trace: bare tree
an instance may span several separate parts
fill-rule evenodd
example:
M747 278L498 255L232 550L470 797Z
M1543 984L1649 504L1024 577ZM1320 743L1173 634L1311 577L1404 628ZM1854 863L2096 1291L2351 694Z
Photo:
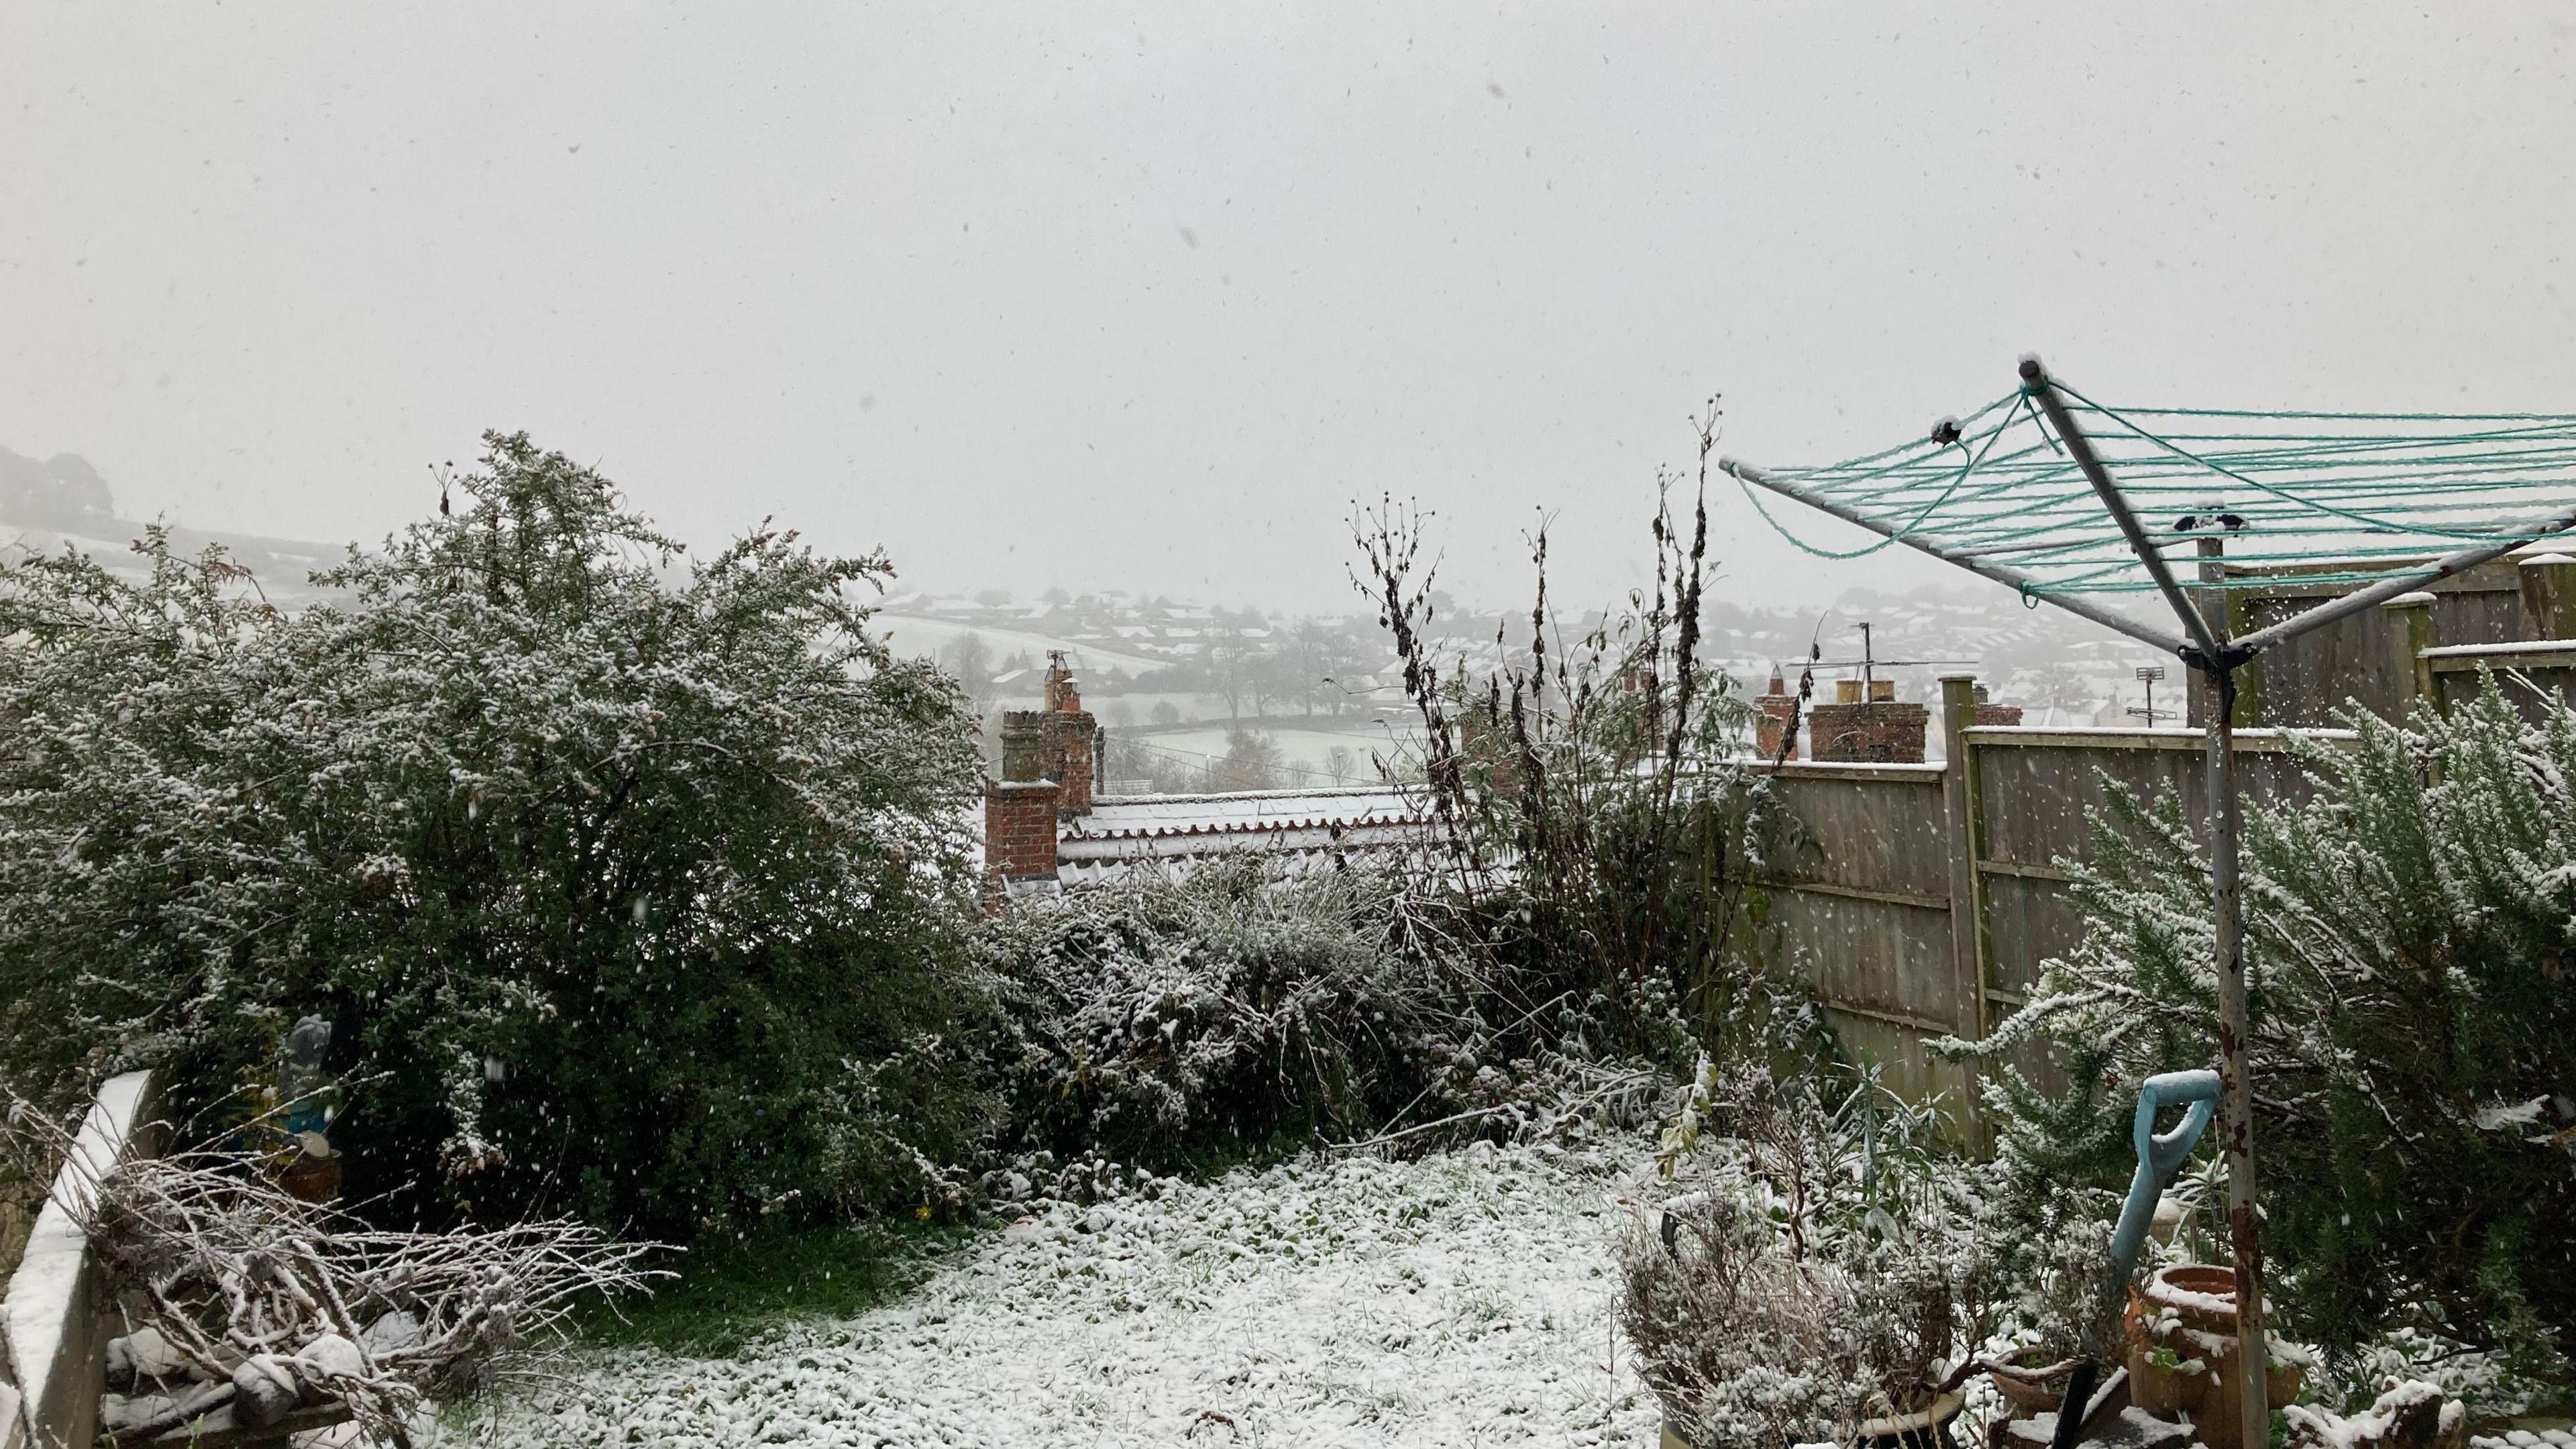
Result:
M979 715L989 713L995 693L993 679L996 672L991 651L979 633L969 632L942 651L941 662L957 679Z

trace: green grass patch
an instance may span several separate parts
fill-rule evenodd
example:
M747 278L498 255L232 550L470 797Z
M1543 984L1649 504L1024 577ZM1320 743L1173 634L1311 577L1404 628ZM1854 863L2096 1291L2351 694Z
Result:
M659 1264L681 1275L662 1282L652 1297L591 1306L580 1318L582 1341L602 1347L647 1347L699 1357L734 1357L763 1334L794 1321L846 1317L883 1305L922 1281L944 1257L976 1236L977 1229L967 1225L870 1223L761 1230L743 1237L704 1242Z

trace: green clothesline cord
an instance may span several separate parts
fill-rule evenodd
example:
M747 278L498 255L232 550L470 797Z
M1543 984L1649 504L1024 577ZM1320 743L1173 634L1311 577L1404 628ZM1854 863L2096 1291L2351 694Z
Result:
M2532 518L2478 517L2481 505L2553 493L2560 505L2552 520L2576 508L2576 414L2417 414L2106 407L2059 381L2052 384L2077 409L2115 425L2092 442L2132 503L2225 519L2224 538L2257 546L2228 559L2236 567L2341 561L2352 568L2300 576L2308 583L2364 583L2419 572L2430 545L2524 543L2547 535ZM1944 556L2011 558L2026 602L2049 593L2141 592L2155 587L2027 393L2017 389L1975 411L1949 444L1920 439L1827 467L1778 469L1772 476L1861 513L1901 520L1870 545L1848 550L1825 548L1792 532L1739 473L1748 500L1771 528L1806 555L1838 561L1866 557L1900 541L1917 542ZM2281 430L2152 432L2141 420L2256 420ZM2267 580L2242 577L2182 584L2191 589L2260 588ZM2227 484L2253 490L2252 499L2221 502ZM2213 535L2179 528L2166 548ZM2311 423L2356 425L2345 432L2293 429ZM1948 460L1952 447L1968 453L1963 466Z
M1983 446L1968 459L1948 488L1922 508L1912 520L1893 534L1882 537L1875 543L1850 551L1825 550L1808 544L1792 535L1769 511L1746 481L1739 475L1737 481L1756 510L1772 528L1801 549L1823 558L1845 560L1871 555L1905 538L1969 479L1997 439L2009 428L2012 419L2008 417L1985 435ZM1975 416L1982 416L1993 409L1991 405ZM1956 446L1965 447L1963 438ZM2020 405L2028 406L2026 397Z
M2302 499L2288 492L2197 455L2138 427L2125 417L2099 405L2061 382L2052 385L2145 439L2211 471L2283 499L2298 502L2373 529L2406 530L2409 525L2383 517L2340 508L2314 500ZM2467 542L2500 541L2507 535L2492 531L2461 531L2414 525L2415 532Z

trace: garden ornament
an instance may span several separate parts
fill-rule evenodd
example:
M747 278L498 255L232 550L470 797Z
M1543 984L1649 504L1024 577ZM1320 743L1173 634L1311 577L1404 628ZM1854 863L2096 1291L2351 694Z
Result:
M294 1135L326 1131L337 1101L323 1064L333 1036L331 1025L321 1017L309 1015L296 1022L285 1042L286 1061L280 1083L285 1132Z

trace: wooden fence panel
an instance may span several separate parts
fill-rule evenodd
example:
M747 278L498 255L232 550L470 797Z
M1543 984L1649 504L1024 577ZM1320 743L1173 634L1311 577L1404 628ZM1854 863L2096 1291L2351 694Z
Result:
M1787 858L1775 861L1763 887L1770 904L1763 951L1771 968L1807 979L1824 1003L1847 1049L1881 1065L1896 1089L1918 1097L1958 1094L1967 1080L1959 1066L1934 1059L1923 1043L1940 1035L1978 1030L1972 1001L1964 1005L1952 984L1949 820L1942 767L1791 763L1772 770L1772 786L1789 819Z
M1774 873L1782 879L1947 901L1947 822L1942 793L1943 772L1940 766L1790 764L1774 772L1774 790L1791 820L1790 858Z
M2377 610L2366 610L2299 637L2259 658L2240 679L2243 691L2240 723L2319 727L2331 725L2350 701L2384 717L2393 717L2416 689L2389 615ZM2500 560L2432 584L2432 643L2445 646L2490 644L2528 637L2529 622L2516 563ZM2303 584L2297 570L2263 574L2265 586L2238 591L2231 599L2230 633L2240 635L2281 622L2343 592L2348 584ZM2193 690L2188 723L2196 727L2202 720L2200 692Z
M2083 925L2068 895L2067 865L2093 859L2093 815L2104 814L2111 781L2148 798L2175 791L2198 832L2205 795L2204 739L2196 732L1979 727L1959 731L1944 767L1795 763L1766 769L1793 839L1762 880L1765 929L1756 949L1768 967L1811 984L1849 1049L1881 1064L1900 1091L1966 1103L1976 1087L1966 1068L1934 1058L1926 1043L1944 1035L1979 1037L2028 998L2046 961L2072 951ZM2264 801L2302 799L2311 788L2276 730L2240 731L2239 775L2250 809ZM1972 879L1974 900L1962 905L1958 892ZM1972 912L1979 928L1961 929L1962 910ZM2020 1063L2045 1075L2047 1063Z
M1992 960L1987 964L1989 993L2004 1014L2023 1003L2036 986L2043 961L2069 953L2081 938L2082 920L2061 882L1989 872L1987 882Z
M1945 1034L1979 1037L2026 1000L2047 961L2073 951L2083 926L2069 895L2066 865L2094 859L2093 831L2114 781L2148 800L2172 791L2198 836L2206 818L2204 741L2196 728L2144 730L1973 727L1973 680L1952 676L1941 684L1948 762L1940 767L1802 762L1766 768L1797 841L1762 881L1767 929L1755 948L1770 968L1810 980L1848 1045L1880 1061L1907 1091L1970 1094L1973 1083L1959 1068L1932 1059L1923 1043ZM2511 679L2506 691L2532 716L2576 697L2576 562L2491 563L2430 587L2431 598L2364 611L2259 659L2238 717L2296 726L2313 739L2351 739L2349 732L2325 727L2350 698L2387 717L2425 695L2444 708L2483 687L2483 670ZM2277 728L2239 728L2237 771L2245 810L2305 801L2315 788ZM2341 589L2289 571L2231 597L2231 633L2241 633L2303 612Z
M2492 677L2504 695L2528 719L2538 722L2549 712L2576 702L2576 649L2537 644L2526 647L2445 647L2424 651L2437 702L2445 709L2481 694Z
M1968 732L1982 778L1987 860L2030 866L2049 867L2060 858L2087 859L2091 852L2090 813L2106 810L2109 794L2104 777L2148 796L2168 788L2180 791L2186 809L2197 819L2203 805L2205 771L2200 735L2174 728L2149 732L2037 730L2022 728L1988 728Z

